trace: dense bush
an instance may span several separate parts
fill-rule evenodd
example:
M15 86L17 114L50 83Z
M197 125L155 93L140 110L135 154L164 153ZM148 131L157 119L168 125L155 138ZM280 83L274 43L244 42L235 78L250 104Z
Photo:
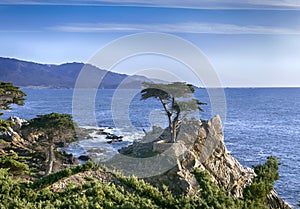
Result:
M25 163L26 159L26 157L21 157L16 154L8 154L4 155L1 155L0 158L0 168L7 168L11 174L15 175L16 176L28 173L29 171L29 166Z
M267 208L262 202L266 197L267 192L273 188L274 180L278 178L278 173L276 169L278 165L276 158L270 157L264 165L259 165L254 168L257 175L253 181L253 185L246 187L244 199L235 200L222 189L219 188L211 179L208 173L195 168L194 173L200 186L198 193L194 196L190 197L183 196L175 197L170 193L166 187L162 191L145 182L134 177L125 177L117 173L112 172L119 184L101 182L92 178L86 179L87 183L77 186L71 184L61 192L53 192L48 188L51 184L76 173L82 172L92 169L100 169L94 164L90 162L86 164L64 170L50 175L39 180L34 183L29 183L13 180L9 175L7 169L0 169L0 208L83 208L139 208L143 209L168 208L175 208L224 209L254 209L258 208L262 209Z
M236 203L231 196L227 195L224 189L220 188L213 182L212 181L208 173L199 169L195 169L194 172L196 178L198 182L200 187L199 194L201 201L202 205L198 208L204 209L208 208L215 209L224 209L229 208L231 209L238 208Z
M267 161L264 165L260 164L256 166L254 166L254 170L257 175L253 180L253 183L245 188L244 193L244 195L245 199L250 200L254 200L258 201L262 204L265 200L268 193L269 194L273 188L274 186L274 182L279 179L278 168L278 162L276 158L272 156L270 158L269 156Z

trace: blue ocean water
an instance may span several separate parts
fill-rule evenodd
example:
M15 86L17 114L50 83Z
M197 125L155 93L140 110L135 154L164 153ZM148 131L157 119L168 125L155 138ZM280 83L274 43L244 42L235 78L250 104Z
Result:
M290 204L295 207L300 199L300 170L299 166L300 158L300 88L229 88L225 90L227 110L226 120L224 122L224 129L226 146L233 156L237 158L241 164L249 167L265 161L267 156L272 155L278 157L281 164L279 169L280 179L276 183L275 187L280 196ZM80 126L93 126L95 121L99 127L125 127L130 121L131 127L128 129L138 132L144 129L148 129L154 125L165 125L165 119L160 105L156 100L140 101L140 95L137 94L131 98L136 92L130 92L131 90L125 90L116 96L114 90L98 90L91 110L82 109L82 111L93 111L94 119L82 114L87 117L80 117L76 119ZM72 100L74 92L70 89L46 89L42 90L22 89L27 95L26 105L22 107L18 106L13 106L12 112L5 112L2 118L16 115L22 118L30 119L40 114L55 112L72 114ZM209 104L202 108L206 111L200 114L201 118L208 119L212 117L209 98L205 89L198 89L195 95L202 101ZM89 92L82 92L82 104L87 103L85 96ZM132 137L139 137L139 134L132 134ZM125 98L130 98L129 103ZM123 130L123 134L127 131Z

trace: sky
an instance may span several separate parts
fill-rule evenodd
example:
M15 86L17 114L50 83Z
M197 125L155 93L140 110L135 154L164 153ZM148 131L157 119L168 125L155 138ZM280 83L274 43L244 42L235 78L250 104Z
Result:
M296 0L188 0L156 0L152 1L140 0L117 1L113 0L104 1L100 0L70 0L64 1L52 0L0 0L0 56L50 64L59 64L67 62L88 62L99 50L113 41L122 37L138 33L149 32L165 33L177 36L189 42L201 50L204 56L209 60L223 87L300 87L300 2ZM145 55L126 60L115 67L113 71L130 74L135 74L146 69L153 69L159 79L171 79L159 73L158 68L167 70L172 68L169 74L176 73L188 82L199 85L192 74L186 73L189 69L181 63L165 57Z

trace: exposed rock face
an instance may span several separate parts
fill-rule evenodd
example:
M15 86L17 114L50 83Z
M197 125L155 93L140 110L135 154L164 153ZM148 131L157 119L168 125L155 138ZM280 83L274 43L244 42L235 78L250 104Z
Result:
M10 127L8 127L8 129L4 131L1 131L0 134L0 138L5 140L9 142L16 141L14 142L18 142L19 140L19 142L23 141L23 140L17 132L15 131Z
M253 169L244 167L228 152L224 143L224 138L220 116L216 116L208 121L186 121L182 123L178 138L177 143L172 146L173 153L178 157L177 166L160 175L147 178L145 180L158 187L162 185L167 185L174 194L194 194L199 188L198 182L192 172L191 172L193 168L199 168L208 172L213 180L218 186L223 188L234 198L239 198L243 197L243 191L246 186L250 184L255 175ZM272 209L290 208L283 200L279 198L276 192L272 191L268 196L266 202ZM152 146L154 152L167 153L171 150L169 144L162 145L156 140L153 141ZM131 147L121 150L121 153L126 153L132 154L137 153L139 149L139 145L136 143ZM145 143L141 143L141 147L145 147ZM179 147L182 151L177 151ZM149 143L146 143L149 149Z
M18 142L22 142L24 141L21 136L20 136L18 132L19 132L22 125L27 123L27 121L23 119L21 119L15 116L8 118L8 121L11 121L11 128L10 126L7 130L3 131L0 132L0 139L3 139L8 141L9 142L13 141Z
M217 116L207 122L203 122L200 128L197 124L188 128L194 129L193 134L197 129L199 134L192 136L197 138L194 143L192 147L187 152L184 156L182 160L182 164L185 169L189 169L194 167L198 167L207 171L218 186L224 188L228 192L235 198L242 197L244 187L250 183L255 174L252 169L241 166L239 162L233 157L228 152L224 143L224 137L222 128L222 124L219 116Z

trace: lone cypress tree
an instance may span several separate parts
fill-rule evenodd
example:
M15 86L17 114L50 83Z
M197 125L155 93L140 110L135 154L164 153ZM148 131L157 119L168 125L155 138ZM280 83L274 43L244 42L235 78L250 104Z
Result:
M143 83L146 87L141 91L142 97L141 95L141 100L146 100L152 98L158 99L161 103L167 116L168 120L169 127L171 135L171 141L175 143L177 136L177 132L180 121L189 114L196 111L204 111L199 105L207 104L193 98L192 97L194 93L194 89L191 84L187 84L183 82L175 82L170 84L163 84Z

